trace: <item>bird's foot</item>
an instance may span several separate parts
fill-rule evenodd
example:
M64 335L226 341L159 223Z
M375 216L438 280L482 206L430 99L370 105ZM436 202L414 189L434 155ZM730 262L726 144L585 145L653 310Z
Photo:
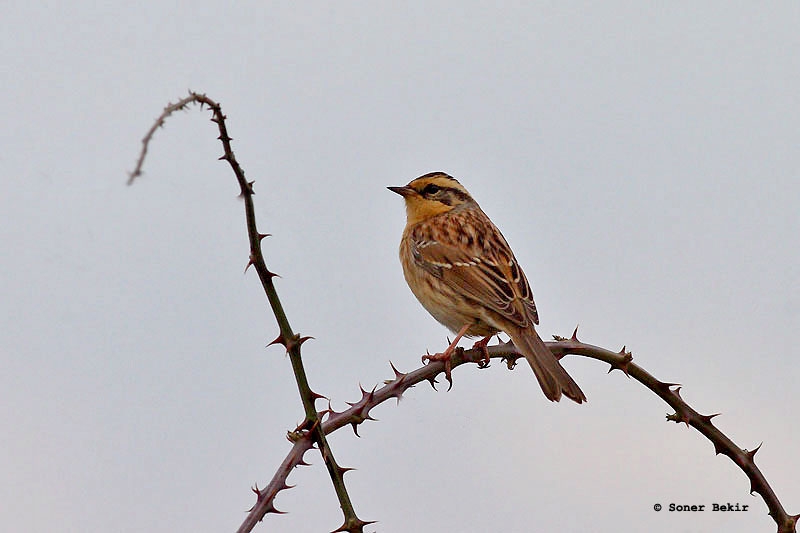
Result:
M452 343L444 352L432 354L429 353L421 357L423 364L428 364L432 362L444 362L444 369L445 377L449 384L448 391L452 388L452 378L451 374L452 368L452 356L456 349L464 350L462 348L458 348Z
M490 356L488 351L487 346L489 342L494 335L489 335L474 343L473 348L480 349L483 356L481 360L478 363L478 368L488 368L490 363Z
M432 355L428 353L422 357L423 364L429 363L435 361L439 361L444 362L444 368L445 376L449 384L448 391L452 388L452 380L451 376L452 362L451 356L456 349L463 351L463 348L457 348L457 345L460 340L465 334L471 325L472 324L465 324L459 331L454 339L443 352L434 354Z

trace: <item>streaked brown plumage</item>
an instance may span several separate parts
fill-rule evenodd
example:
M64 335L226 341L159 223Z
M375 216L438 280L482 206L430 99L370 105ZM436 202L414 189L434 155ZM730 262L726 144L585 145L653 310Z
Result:
M435 319L453 331L470 336L488 337L501 331L506 333L530 364L547 398L557 402L563 394L578 403L586 400L584 394L539 337L534 328L540 321L529 284L504 237L462 185L455 178L440 172L434 172L417 178L404 187L388 187L405 198L407 213L407 222L400 245L400 257L406 281L417 299Z

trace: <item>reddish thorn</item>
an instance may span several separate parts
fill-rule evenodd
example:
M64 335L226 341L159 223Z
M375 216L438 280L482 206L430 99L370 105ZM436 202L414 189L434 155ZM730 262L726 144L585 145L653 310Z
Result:
M621 352L617 352L621 355L625 355L626 353L626 345L624 345L620 351Z
M279 334L277 338L265 346L268 347L275 344L282 344L285 348L287 345L286 339L281 335L283 334Z
M360 424L360 422L356 422L354 421L350 423L352 424L351 425L355 435L360 438L360 436L358 432L358 424Z
M311 395L314 400L320 399L324 399L329 400L329 407L330 405L330 400L325 396L317 393L312 390L310 390Z
M760 448L763 444L763 442L762 442L754 449L750 451L744 449L744 453L748 456L751 461L753 461L754 457L759 450Z
M401 381L406 375L406 374L399 371L397 369L390 360L390 365L395 375L395 379L399 381Z
M577 333L579 325L576 325L576 327L573 332L571 339L572 340L578 342L579 342L578 338L577 337Z
M304 336L302 337L298 337L297 341L299 345L301 345L305 342L310 339L316 339L312 336Z
M670 391L674 394L679 398L682 399L680 392L680 391L682 387L680 386L679 386L675 389Z
M658 388L665 392L672 392L670 389L675 386L679 386L681 384L676 383L662 382L659 381L657 384Z
M701 420L705 423L710 424L711 424L712 419L720 415L722 413L713 413L715 414L705 415L700 415Z
M270 504L266 510L266 513L285 514L287 513L276 509L273 504Z
M251 256L244 270L244 273L248 273L247 272L251 266L255 265L254 258Z
M262 240L267 237L271 236L271 234L264 234L258 233L258 237L259 241Z

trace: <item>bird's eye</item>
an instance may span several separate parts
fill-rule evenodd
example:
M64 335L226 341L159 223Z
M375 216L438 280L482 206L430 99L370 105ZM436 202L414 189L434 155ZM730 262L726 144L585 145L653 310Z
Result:
M433 195L440 191L440 187L434 184L428 184L423 190L423 194L428 195Z

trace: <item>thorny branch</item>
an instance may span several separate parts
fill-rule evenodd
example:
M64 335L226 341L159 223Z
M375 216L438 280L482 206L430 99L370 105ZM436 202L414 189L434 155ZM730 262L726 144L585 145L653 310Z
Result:
M232 139L228 134L224 115L219 104L205 95L190 91L188 96L173 104L168 104L143 139L141 152L136 165L129 177L129 184L142 173L142 167L149 144L155 131L164 124L166 119L176 111L183 110L192 103L209 107L212 113L211 121L217 124L220 139L225 153L218 159L227 161L231 167L239 184L242 198L244 202L250 249L250 257L246 269L253 266L257 272L280 329L279 335L271 344L280 343L285 347L291 362L305 412L305 419L297 429L295 433L307 435L318 447L328 470L344 516L344 523L337 531L347 531L353 533L363 533L363 527L371 522L361 520L356 514L343 479L346 469L337 464L320 423L320 419L315 407L315 401L323 397L311 391L301 357L301 345L311 337L302 337L292 330L272 280L276 275L267 268L261 249L261 241L268 236L257 231L253 199L253 181L248 182L231 148ZM276 512L270 499L268 505L272 512Z
M578 341L576 329L571 338L555 337L557 341L545 343L559 359L567 355L578 355L606 362L610 365L609 371L620 370L655 393L674 409L675 413L666 416L667 420L685 423L696 429L713 443L716 453L726 455L750 478L751 492L756 492L762 496L778 528L777 533L796 533L796 525L800 516L787 513L754 460L758 448L749 451L739 447L711 422L716 415L701 415L680 397L680 388L677 384L660 381L638 365L632 362L632 354L623 348L619 353ZM395 377L383 386L369 391L361 390L362 398L345 411L335 412L330 408L322 413L326 415L322 428L327 435L349 424L357 435L357 427L366 420L371 420L370 413L373 408L391 398L399 400L408 389L423 381L428 381L434 386L436 376L444 370L444 362L434 362L408 373L401 373L392 365ZM294 441L294 446L269 484L258 492L259 500L238 533L250 531L245 525L259 521L267 513L272 512L272 502L277 493L285 487L287 464L302 465L303 454L311 447L312 441L305 436ZM491 358L501 358L512 368L521 355L510 342L487 347ZM453 356L452 368L468 363L481 364L483 355L480 349L456 350Z
M345 516L345 522L337 531L363 531L363 526L369 524L356 516L343 482L343 475L348 469L338 466L324 436L349 424L358 436L358 425L371 418L370 410L392 397L400 400L405 391L423 381L429 381L435 389L435 377L444 370L444 362L434 362L408 373L401 373L392 365L395 376L381 387L368 391L361 389L361 399L342 412L336 412L330 408L317 414L314 401L323 397L310 390L300 355L300 345L310 337L302 337L292 332L272 282L275 275L267 269L260 247L261 240L268 235L257 232L255 221L252 182L248 182L232 151L220 105L202 94L190 92L189 96L167 106L143 139L141 152L136 165L129 177L129 185L142 173L142 167L152 136L171 114L193 103L209 106L213 114L212 121L218 125L225 153L220 159L228 161L239 183L245 204L251 254L248 266L253 265L258 273L279 325L281 333L273 343L283 344L289 353L306 413L305 421L294 431L288 433L288 439L295 443L268 485L262 489L254 488L258 499L237 532L250 532L267 513L281 513L274 507L274 500L279 491L291 488L286 481L293 468L307 464L303 459L304 453L317 444L328 468ZM660 381L632 361L632 354L623 348L619 353L578 341L576 329L571 338L555 337L556 341L546 343L558 359L568 355L578 355L604 361L610 365L609 371L620 370L641 383L661 398L676 411L666 419L693 427L713 443L716 454L726 454L750 479L751 493L756 492L763 498L780 533L795 533L800 515L788 515L754 460L758 447L749 451L741 448L714 426L712 420L717 414L701 415L681 398L678 384ZM511 342L487 347L491 358L502 358L512 369L520 355ZM468 363L481 363L483 356L482 350L457 350L452 357L452 368Z

